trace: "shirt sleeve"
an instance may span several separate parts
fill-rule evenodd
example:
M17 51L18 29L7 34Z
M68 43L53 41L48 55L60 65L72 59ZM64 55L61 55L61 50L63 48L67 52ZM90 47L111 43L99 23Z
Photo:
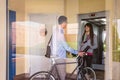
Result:
M62 38L61 44L64 48L66 50L69 52L71 52L73 54L78 54L78 51L70 47L67 43L64 37L64 33L61 38Z

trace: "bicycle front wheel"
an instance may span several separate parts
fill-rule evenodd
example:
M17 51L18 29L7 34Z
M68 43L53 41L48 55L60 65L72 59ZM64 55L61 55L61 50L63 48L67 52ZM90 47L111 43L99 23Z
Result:
M78 75L78 77L81 77L77 80L96 80L96 76L95 72L92 68L88 67L85 67L85 69L84 67Z
M49 72L45 71L41 71L39 72L38 72L32 75L29 79L30 80L55 80L55 77Z

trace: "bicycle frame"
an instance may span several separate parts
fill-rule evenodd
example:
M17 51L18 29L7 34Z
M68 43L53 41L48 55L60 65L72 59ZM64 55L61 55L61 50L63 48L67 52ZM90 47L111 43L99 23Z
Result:
M52 74L53 69L55 68L58 79L59 80L61 80L60 76L57 69L57 65L61 65L72 64L76 64L78 62L67 62L65 63L55 63L52 67L50 71ZM71 77L77 69L77 66L71 74Z
M72 72L71 74L70 72L70 77L74 74L76 70L81 68L83 64L83 62L82 57L81 59L82 61L80 62L82 62L81 65L78 65L78 58L76 62L69 62L61 63L57 63L53 64L51 70L50 69L51 74L54 68L55 68L56 73L59 80L61 80L60 77L59 73L57 69L57 65L61 65L72 64L76 64L77 62L77 65L73 71Z

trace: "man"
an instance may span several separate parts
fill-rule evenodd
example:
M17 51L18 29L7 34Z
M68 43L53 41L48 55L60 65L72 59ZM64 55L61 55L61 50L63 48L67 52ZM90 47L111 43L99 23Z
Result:
M67 51L74 54L78 54L78 51L73 49L70 47L69 46L66 41L65 38L64 34L64 30L67 26L67 17L63 16L60 16L58 19L58 24L60 25L56 26L55 27L53 31L51 45L52 56L56 57L58 58L54 61L57 63L61 63L62 62L63 63L64 62L65 64L66 52ZM66 65L60 65L58 66L57 67L58 71L60 75L61 80L65 80L66 73L65 66Z
M52 43L52 55L60 58L66 58L66 51L67 51L74 54L78 54L78 51L73 49L70 47L69 46L66 41L65 38L64 34L64 30L67 26L67 17L63 16L60 16L58 19L58 23L59 25L53 30Z

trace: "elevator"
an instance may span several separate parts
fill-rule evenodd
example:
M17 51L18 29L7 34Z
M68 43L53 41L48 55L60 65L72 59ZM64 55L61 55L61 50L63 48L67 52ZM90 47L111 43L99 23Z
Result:
M78 37L78 41L79 45L78 43L78 49L80 46L82 35L84 31L84 25L87 23L91 23L93 26L94 34L97 36L98 48L95 49L93 53L93 68L96 69L100 70L104 70L105 62L106 47L106 18L105 11L100 11L102 12L96 12L83 14L79 14L78 16L79 26Z

